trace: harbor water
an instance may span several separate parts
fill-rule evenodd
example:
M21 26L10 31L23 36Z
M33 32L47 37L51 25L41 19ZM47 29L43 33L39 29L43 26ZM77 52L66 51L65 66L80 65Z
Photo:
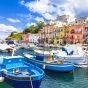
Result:
M40 88L88 88L88 68L76 68L74 72L72 73L63 73L59 72L45 71L45 75L42 81ZM2 82L4 83L0 83L0 88L14 88L12 87L6 83ZM19 49L21 50L17 50L15 54L16 55L23 55L23 52L27 51L23 49ZM4 56L5 55L12 55L10 54L4 54L0 53L0 54Z

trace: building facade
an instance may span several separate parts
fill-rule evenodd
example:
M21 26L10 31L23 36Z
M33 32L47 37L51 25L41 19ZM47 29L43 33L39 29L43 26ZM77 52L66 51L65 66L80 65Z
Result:
M88 17L79 17L81 18L76 18L75 21L76 24L88 24Z
M46 25L39 31L40 37L40 42L42 43L46 42L44 43L49 43L53 42L54 39L56 35L55 34L55 25L53 23L52 25L48 24Z
M58 16L56 19L56 21L61 21L59 22L67 23L68 25L69 21L69 15L61 15L63 16Z
M29 43L39 43L40 35L41 34L29 34Z
M23 34L22 37L21 41L23 42L21 43L28 43L29 41L29 34Z
M73 44L78 43L83 43L84 38L83 40L83 38L85 26L81 24L75 24L77 25L73 25L69 26L69 30L66 35L67 39L66 37L66 42L69 43L73 43L71 44L75 43Z
M84 39L83 44L88 44L88 24L86 25L85 26L84 30L83 39Z

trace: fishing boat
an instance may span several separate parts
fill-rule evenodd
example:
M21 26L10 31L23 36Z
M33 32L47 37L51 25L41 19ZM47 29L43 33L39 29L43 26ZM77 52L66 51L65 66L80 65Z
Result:
M1 44L0 45L0 52L7 53L11 53L13 49L13 48L5 43Z
M66 46L61 49L63 50L58 50L60 51L56 54L54 54L55 58L57 58L57 59L70 62L76 65L76 66L83 65L87 65L88 67L88 63L86 62L87 60L86 59L87 57L85 55L83 50L81 46L73 45L68 45L70 46Z
M21 56L12 56L8 57L4 57L3 59L2 68L2 72L1 70L2 74L3 78L4 76L4 81L11 85L12 87L17 88L39 88L40 84L41 84L41 80L42 80L44 74L43 70L29 63L26 63L23 57Z
M38 67L48 70L57 71L61 72L59 71L64 72L69 72L74 70L75 68L76 67L72 64L70 63L63 62L60 60L53 60L55 59L51 56L53 55L47 54L45 52L45 56L44 54L37 53L36 56L31 55L27 53L24 53L24 57L25 56L27 61L35 65L40 66Z

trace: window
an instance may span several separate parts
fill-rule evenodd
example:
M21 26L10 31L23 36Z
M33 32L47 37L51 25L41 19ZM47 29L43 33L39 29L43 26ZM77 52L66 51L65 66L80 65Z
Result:
M88 32L88 27L85 27L85 31Z
M81 32L81 28L77 28L75 31L75 32L79 32L77 33Z
M70 38L70 39L74 39L74 38L73 34Z
M80 38L80 36L77 36L77 38Z
M75 33L74 28L73 30L72 28L71 33Z

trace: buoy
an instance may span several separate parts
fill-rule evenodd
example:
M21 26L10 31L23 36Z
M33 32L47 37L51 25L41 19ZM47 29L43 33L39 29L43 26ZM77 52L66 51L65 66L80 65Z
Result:
M3 82L4 80L4 76L3 78L1 72L0 75L0 82Z
M3 82L4 81L4 77L1 76L0 78L0 82Z
M45 63L43 66L43 69L47 68L46 67Z

